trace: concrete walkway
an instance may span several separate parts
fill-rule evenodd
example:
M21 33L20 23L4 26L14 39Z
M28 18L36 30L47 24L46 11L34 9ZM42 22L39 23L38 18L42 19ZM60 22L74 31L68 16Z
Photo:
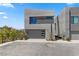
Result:
M68 41L60 40L52 41L48 41L45 39L29 39L27 40L17 40L14 42L38 42L42 43L40 42L47 43L47 42L50 43L79 43L79 40L74 40Z
M79 40L75 40L67 41L62 40L52 41L48 41L45 39L30 39L26 40L19 40L8 42L1 44L0 45L1 46L7 45L15 42L26 42L30 43L31 42L32 43L36 42L34 43L79 43Z

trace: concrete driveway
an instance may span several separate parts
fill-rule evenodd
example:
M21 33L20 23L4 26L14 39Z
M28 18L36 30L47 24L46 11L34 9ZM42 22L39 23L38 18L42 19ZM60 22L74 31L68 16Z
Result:
M63 42L56 43L56 41L52 42L34 42L20 41L16 41L12 43L11 43L1 46L0 47L0 56L79 56L79 43L61 43Z

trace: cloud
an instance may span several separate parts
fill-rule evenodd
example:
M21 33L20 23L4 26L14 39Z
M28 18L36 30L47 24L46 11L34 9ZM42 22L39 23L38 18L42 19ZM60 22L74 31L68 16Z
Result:
M3 12L0 12L0 15L5 15L7 13Z
M0 6L8 7L13 8L15 7L10 3L0 3Z
M66 3L68 7L72 7L75 6L75 3Z
M1 18L5 19L8 19L8 16L4 16Z
M76 3L65 3L68 5L74 5Z

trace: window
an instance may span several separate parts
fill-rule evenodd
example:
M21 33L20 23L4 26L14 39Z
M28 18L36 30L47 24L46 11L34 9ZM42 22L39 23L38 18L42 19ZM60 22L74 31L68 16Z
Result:
M30 24L36 24L37 22L37 18L35 17L30 17Z
M55 17L51 16L37 16L35 17L30 17L29 20L29 24L45 24L50 23L54 23L54 19L53 18Z
M71 23L74 24L78 24L79 23L79 19L78 16L71 16Z

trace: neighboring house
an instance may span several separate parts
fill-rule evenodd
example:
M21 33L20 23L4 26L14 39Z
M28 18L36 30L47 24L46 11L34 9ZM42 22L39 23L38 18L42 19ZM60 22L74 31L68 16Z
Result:
M64 35L65 39L70 39L74 40L79 39L79 7L67 7L62 10L64 11L62 11L60 16L59 17L59 26L60 32L59 30L60 34L59 32L60 36Z
M53 37L55 37L55 33L54 22L54 12L52 11L39 10L35 10L27 9L25 11L25 22L24 20L25 24L25 29L28 35L28 38L32 38L33 39L34 38L35 39L39 38L40 39L52 40L56 39Z

